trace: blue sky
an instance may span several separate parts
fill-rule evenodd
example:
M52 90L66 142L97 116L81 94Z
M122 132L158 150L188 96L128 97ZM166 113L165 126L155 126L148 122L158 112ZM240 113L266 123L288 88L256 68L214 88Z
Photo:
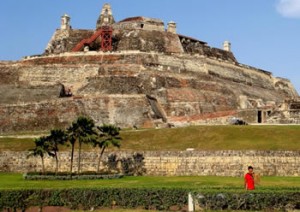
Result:
M232 50L239 62L270 71L276 76L284 77L290 79L300 94L300 0L253 0L249 1L235 0L185 0L110 0L104 1L98 0L0 0L0 60L17 60L24 56L42 53L55 30L60 27L60 16L67 12L71 17L71 23L73 28L93 29L103 4L107 2L111 4L116 21L132 16L143 16L159 18L167 22L172 20L177 23L179 33L194 37L204 41L212 46L221 48L224 40L230 40L232 44Z

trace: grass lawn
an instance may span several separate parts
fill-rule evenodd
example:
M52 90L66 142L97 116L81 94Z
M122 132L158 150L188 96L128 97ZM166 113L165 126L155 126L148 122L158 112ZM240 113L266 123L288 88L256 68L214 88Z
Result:
M300 151L300 125L296 126L268 126L250 125L248 126L194 126L182 128L164 129L151 129L132 131L121 131L121 135L123 139L121 149L126 150L184 150L187 148L194 148L197 150L278 150L285 150ZM10 135L10 137L0 137L0 151L8 150L19 151L25 150L34 147L33 138L24 138L23 135L19 138ZM84 149L91 149L92 147L85 145ZM62 150L67 150L64 146Z
M133 209L102 209L100 210L96 210L93 212L156 212L151 210ZM77 211L71 211L74 212L85 212L83 211L79 211L75 210Z
M0 173L0 190L7 189L52 189L56 188L60 189L75 188L173 188L196 189L225 189L243 190L243 179L236 177L227 177L205 176L168 177L160 176L151 177L153 176L133 177L125 177L121 179L105 180L84 180L62 181L33 181L23 180L22 174L4 173ZM298 189L300 191L300 177L262 177L261 184L257 186L257 190L269 190L267 189L282 190L294 188L292 190Z

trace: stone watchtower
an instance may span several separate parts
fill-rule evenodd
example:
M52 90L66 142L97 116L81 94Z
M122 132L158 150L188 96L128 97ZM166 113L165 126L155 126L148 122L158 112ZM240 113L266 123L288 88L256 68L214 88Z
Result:
M96 28L97 29L98 29L103 26L110 25L114 24L115 22L112 12L112 10L110 4L106 3L103 7L100 15L97 21Z
M175 34L177 33L176 30L176 23L174 21L170 21L168 24L168 26L167 31Z
M61 18L61 30L67 30L71 29L70 20L71 18L66 14L64 14Z
M231 52L231 43L228 41L224 41L223 46L223 50L230 52Z

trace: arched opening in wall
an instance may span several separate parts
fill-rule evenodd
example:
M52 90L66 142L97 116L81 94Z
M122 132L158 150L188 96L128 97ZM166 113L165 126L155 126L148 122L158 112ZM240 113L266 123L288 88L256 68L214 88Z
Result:
M262 111L258 111L258 120L257 118L258 122L257 120L258 123L262 123Z
M144 24L141 24L141 29L145 28L144 27Z

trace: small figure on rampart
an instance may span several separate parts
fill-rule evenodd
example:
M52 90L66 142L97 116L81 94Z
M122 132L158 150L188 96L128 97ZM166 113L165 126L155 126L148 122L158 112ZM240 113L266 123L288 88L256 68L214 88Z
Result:
M61 88L59 96L60 98L67 97L72 97L73 95L71 89L72 88L64 88L66 87L62 84L61 83Z

